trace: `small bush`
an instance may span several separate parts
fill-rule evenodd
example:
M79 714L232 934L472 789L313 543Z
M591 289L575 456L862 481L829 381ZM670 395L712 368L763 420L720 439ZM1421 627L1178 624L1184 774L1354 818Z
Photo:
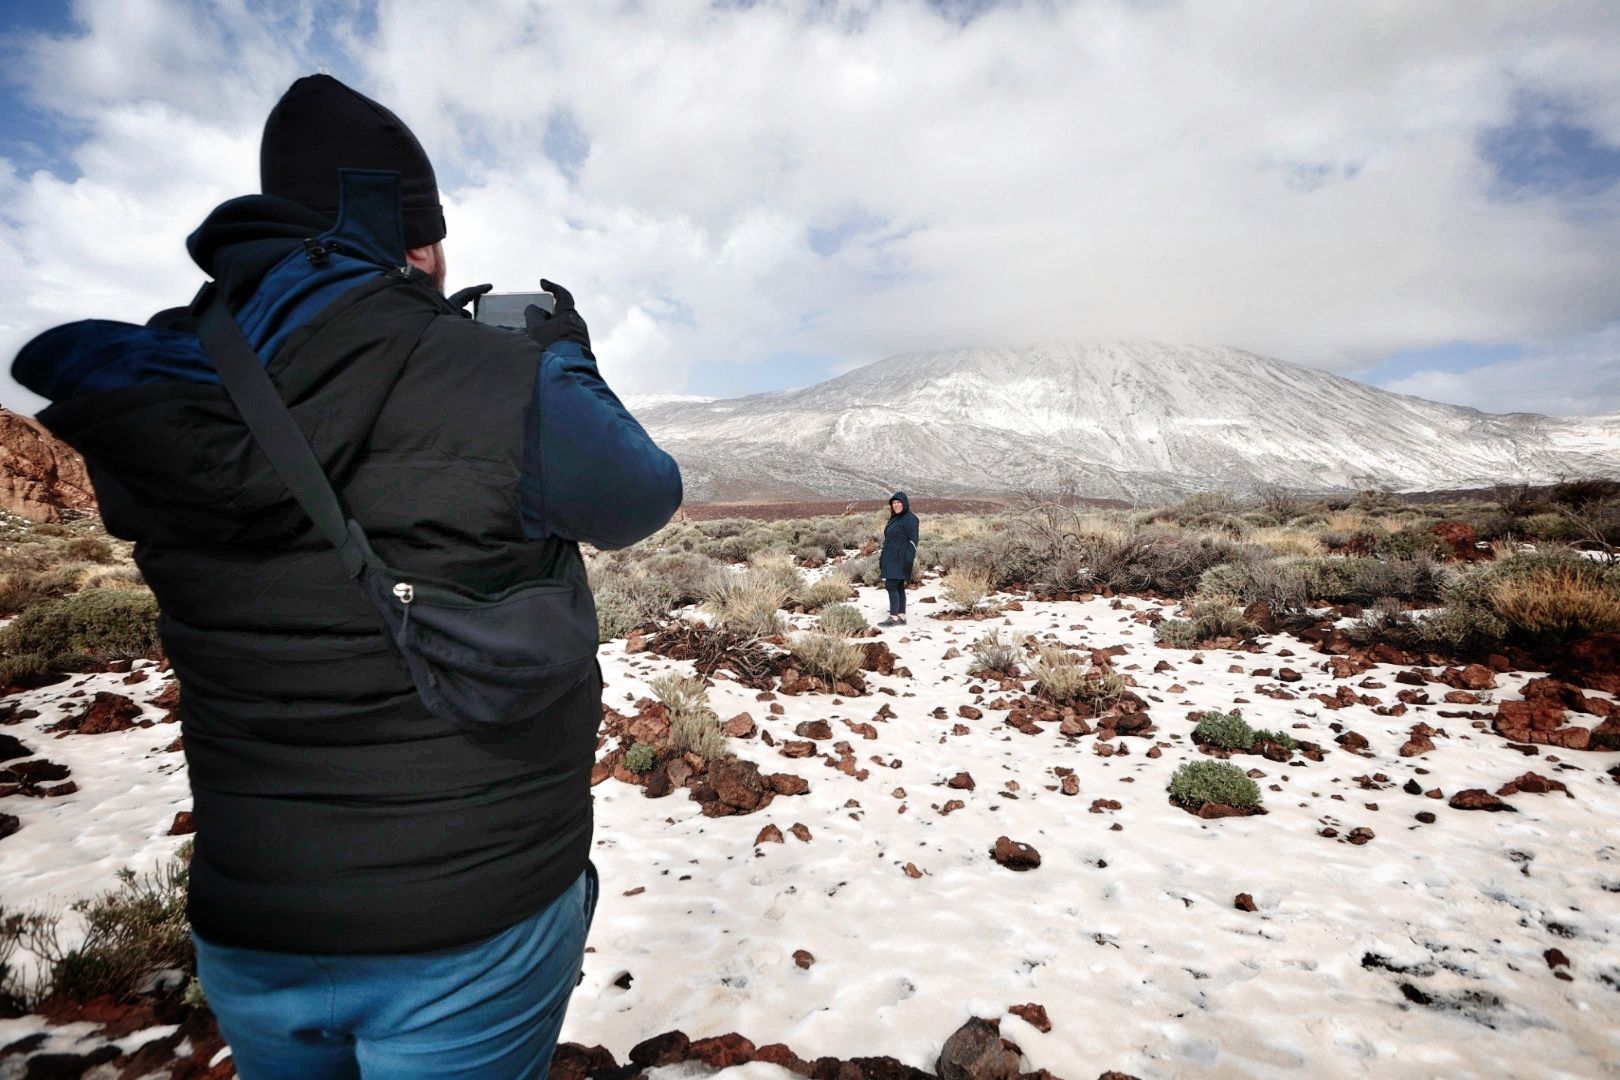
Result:
M1190 620L1167 618L1160 621L1155 628L1155 640L1158 644L1170 648L1189 649L1196 648L1202 640L1198 626Z
M85 536L72 539L63 546L63 554L68 560L106 565L115 561L116 555L111 544L104 538L92 536Z
M959 567L947 572L943 579L943 597L949 609L965 613L972 613L992 591L988 574Z
M598 642L604 643L624 636L643 622L636 604L625 594L616 590L601 589L597 591L594 599L598 625Z
M1179 767L1171 778L1168 791L1183 806L1195 810L1206 804L1229 805L1243 810L1260 806L1261 794L1258 785L1239 767L1224 761L1196 761L1186 763Z
M656 750L651 745L638 742L631 746L624 755L624 765L630 772L639 774L644 773L652 769L656 760Z
M1055 702L1063 702L1073 700L1084 684L1086 668L1076 656L1061 645L1043 642L1038 648L1038 657L1031 673L1038 682L1038 692L1042 697Z
M848 599L853 595L853 589L849 578L839 573L830 573L803 587L800 596L800 601L808 611L816 611Z
M984 634L972 644L969 650L972 657L973 671L995 671L1017 676L1022 663L1022 655L1016 644L999 631Z
M757 637L773 636L781 632L781 610L788 600L788 596L781 587L780 576L769 573L760 574L751 569L740 574L727 574L712 585L704 604L719 626L734 633Z
M144 877L127 868L118 871L119 886L94 898L76 902L71 909L83 919L85 930L82 943L76 948L62 949L57 938L57 920L50 917L8 915L3 935L12 941L1 953L20 947L36 955L48 972L48 985L37 988L35 996L60 996L83 1003L104 995L122 1001L136 997L149 975L168 968L194 973L195 961L185 907L191 847L184 844L176 857Z
M1494 586L1490 598L1492 609L1508 626L1533 639L1568 641L1593 633L1620 630L1620 591L1604 582L1596 575L1583 575L1571 568L1552 570L1541 570L1529 575L1502 580Z
M791 636L788 643L789 652L807 672L821 677L831 682L846 681L860 671L864 656L863 651L844 637L824 632L808 631Z
M1186 611L1199 636L1198 640L1211 640L1219 638L1246 638L1257 632L1257 626L1245 616L1230 597L1210 596L1188 601Z
M1251 748L1255 745L1265 742L1277 743L1287 750L1292 751L1298 748L1298 741L1288 734L1280 731L1266 729L1256 729L1254 733L1254 740L1251 744Z
M800 602L805 586L805 578L790 556L772 551L755 553L749 557L748 576L756 581L767 582L784 596L784 603Z
M728 740L718 716L709 704L707 689L702 681L670 673L650 681L649 687L655 698L667 708L671 719L671 741L677 751L695 753L706 761L719 757L725 752Z
M0 652L16 655L26 652L54 656L80 654L99 660L131 659L152 655L158 651L157 604L150 591L120 589L96 589L40 604L22 613L0 633Z
M867 629L868 623L863 614L853 605L845 604L833 604L822 609L818 621L820 628L827 633L848 636Z
M1212 712L1204 716L1195 727L1191 737L1196 743L1210 745L1225 750L1248 750L1253 744L1257 733L1242 717L1231 713Z
M1323 555L1325 550L1322 540L1316 535L1303 529L1292 527L1267 527L1256 529L1248 538L1249 542L1264 548L1273 555L1285 557L1314 557Z

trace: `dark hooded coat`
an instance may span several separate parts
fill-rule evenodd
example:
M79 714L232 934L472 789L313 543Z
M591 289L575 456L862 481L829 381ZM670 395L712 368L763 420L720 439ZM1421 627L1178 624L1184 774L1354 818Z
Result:
M87 321L50 330L25 348L12 369L19 381L54 401L39 419L86 456L108 531L135 542L135 559L161 605L161 639L181 685L180 716L197 823L188 912L198 933L220 944L297 953L411 953L481 940L531 916L568 888L585 869L592 841L590 778L601 711L599 675L594 669L535 724L468 735L427 712L372 609L253 441L199 345L191 316L177 308L143 326ZM283 199L255 196L224 203L189 240L194 259L219 285L351 516L362 524L385 562L486 595L536 578L585 578L577 540L622 547L660 528L680 503L680 473L603 384L589 351L568 342L542 350L528 337L465 320L419 272L404 270L399 240L328 232L331 222ZM303 241L335 235L343 239L319 265Z
M886 580L910 580L918 547L919 533L919 522L917 516L911 512L907 495L902 491L891 496L889 502L899 500L903 507L901 514L892 514L885 528L883 545L880 556L880 576Z

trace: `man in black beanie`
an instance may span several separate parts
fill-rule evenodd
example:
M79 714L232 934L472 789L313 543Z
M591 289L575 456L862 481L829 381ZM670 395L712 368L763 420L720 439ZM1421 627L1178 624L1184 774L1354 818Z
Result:
M188 899L201 983L244 1080L373 1077L499 1080L544 1076L576 981L595 900L590 779L602 703L599 667L551 689L537 721L464 730L428 710L365 596L254 441L199 341L193 312L165 310L144 326L90 320L46 331L16 357L14 377L52 402L39 419L86 456L107 530L135 542L135 559L162 608L162 640L182 690L180 713L197 825ZM625 547L661 528L681 502L680 473L602 381L572 297L557 285L555 315L531 308L528 334L476 324L443 296L445 224L433 169L415 136L390 110L320 74L295 82L266 123L261 160L264 192L224 202L188 240L330 480L345 513L364 528L382 561L426 580L489 597L545 580L589 590L578 546Z

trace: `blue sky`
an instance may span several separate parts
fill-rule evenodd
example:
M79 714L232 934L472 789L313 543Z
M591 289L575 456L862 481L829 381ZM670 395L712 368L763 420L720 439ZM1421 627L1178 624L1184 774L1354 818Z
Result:
M1061 339L1140 337L1242 347L1400 390L1496 411L1620 412L1620 6L1597 0L1546 7L1501 0L1440 0L1412 6L1035 0L815 0L617 5L515 0L498 18L450 18L431 0L81 0L6 5L0 24L0 266L14 286L0 301L0 350L9 354L41 328L86 315L133 319L186 298L199 280L179 243L213 203L254 188L258 125L280 91L300 73L325 69L390 105L410 122L434 157L447 210L452 285L485 279L518 290L547 275L579 296L610 380L623 391L723 396L806 384L901 351ZM39 403L0 377L0 402L32 411Z

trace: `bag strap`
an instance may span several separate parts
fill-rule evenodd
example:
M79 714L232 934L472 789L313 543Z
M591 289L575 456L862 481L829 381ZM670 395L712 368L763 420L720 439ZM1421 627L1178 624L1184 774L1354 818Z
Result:
M337 550L350 577L357 578L369 563L375 561L362 527L346 515L326 475L256 353L213 285L206 285L193 306L198 313L199 336L220 375L222 383L263 453L322 535Z

